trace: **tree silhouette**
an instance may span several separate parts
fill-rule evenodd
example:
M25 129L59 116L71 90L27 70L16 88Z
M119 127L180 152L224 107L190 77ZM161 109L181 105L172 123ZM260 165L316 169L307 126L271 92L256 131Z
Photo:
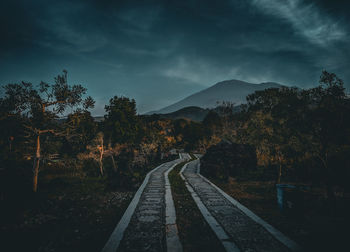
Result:
M113 144L118 143L132 143L138 140L140 125L139 120L136 114L136 104L135 100L123 97L114 96L105 107L106 113L104 123L104 132L107 140Z
M67 81L67 71L64 70L62 75L58 75L54 80L54 84L49 84L42 81L37 88L30 83L24 82L20 84L9 84L4 87L5 91L3 102L7 104L7 108L5 116L10 117L16 115L24 118L25 122L24 126L27 132L27 137L34 138L35 154L33 169L33 191L37 192L39 168L42 148L40 139L42 135L49 134L56 136L65 136L69 137L72 133L70 125L65 124L60 126L57 122L57 119L64 114L67 108L83 108L85 110L94 106L94 100L90 97L83 99L83 95L86 93L86 89L80 85L69 85Z

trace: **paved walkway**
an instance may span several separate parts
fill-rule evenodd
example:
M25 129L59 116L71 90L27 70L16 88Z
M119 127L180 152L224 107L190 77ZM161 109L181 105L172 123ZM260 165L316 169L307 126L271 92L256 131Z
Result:
M177 234L176 223L175 225L176 217L172 218L173 222L171 228L176 231L167 234L166 212L170 211L170 215L175 215L175 210L173 204L171 195L166 197L166 183L167 171L174 167L178 163L183 161L183 159L177 159L177 160L165 163L156 168L146 177L144 182L134 197L128 208L102 251L104 252L127 251L167 251L167 246L168 243L173 248L168 251L177 251L182 250ZM166 204L170 205L166 209Z
M183 170L183 174L190 186L194 189L195 197L199 197L203 207L209 211L208 215L212 216L222 228L229 238L226 242L229 241L236 246L231 246L232 250L225 247L228 251L264 251L268 252L279 251L287 251L299 249L297 245L258 217L237 202L234 204L228 199L229 195L223 196L226 195L198 173L199 167L199 160L196 160L189 163ZM273 235L266 229L268 228L277 235ZM265 227L257 222L262 221ZM284 245L281 241L286 241ZM237 207L238 203L241 207ZM225 246L223 239L221 239Z

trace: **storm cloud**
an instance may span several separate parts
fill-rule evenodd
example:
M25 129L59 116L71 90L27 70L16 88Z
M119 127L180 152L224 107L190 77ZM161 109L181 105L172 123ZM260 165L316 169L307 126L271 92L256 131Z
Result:
M212 85L219 81L230 79L237 79L255 83L271 81L291 86L310 87L317 85L320 74L323 69L334 72L345 81L346 88L350 88L350 50L349 35L350 23L349 16L350 5L347 1L265 0L137 1L81 0L43 1L5 1L0 2L0 83L5 84L24 80L37 83L41 80L50 81L64 69L68 69L70 82L84 84L97 101L94 115L102 115L104 106L113 95L123 95L136 99L139 113L155 110L175 102L188 95Z

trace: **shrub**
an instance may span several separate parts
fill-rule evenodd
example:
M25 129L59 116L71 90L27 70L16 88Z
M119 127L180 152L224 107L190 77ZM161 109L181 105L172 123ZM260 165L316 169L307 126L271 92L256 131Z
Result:
M206 153L201 160L201 171L203 175L224 180L227 180L229 176L234 177L246 176L248 174L252 171L256 170L257 161L255 148L253 146L249 145L232 143L228 141L223 141L218 144L209 148Z

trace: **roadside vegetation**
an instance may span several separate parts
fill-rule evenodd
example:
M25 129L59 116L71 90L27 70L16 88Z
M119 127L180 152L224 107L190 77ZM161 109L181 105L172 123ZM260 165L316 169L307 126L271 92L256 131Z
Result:
M102 248L147 172L159 164L176 158L169 153L174 141L171 132L171 120L146 118L137 115L135 101L125 97L114 96L105 107L106 113L103 120L96 121L89 111L94 105L94 99L87 95L88 91L81 85L73 85L69 83L67 71L54 78L53 84L41 82L37 85L25 82L10 84L2 87L0 101L0 167L1 237L5 238L3 246L10 245L12 251L20 251L25 249L29 251L97 251Z
M0 208L1 234L7 241L39 251L69 251L68 246L79 250L86 244L86 250L96 251L102 244L117 222L135 191L142 182L147 172L158 164L175 158L172 154L176 150L205 154L201 162L201 172L260 215L303 244L317 242L317 237L331 237L329 244L333 241L339 242L345 233L342 223L348 225L350 208L350 97L346 94L343 81L334 74L322 71L319 86L305 90L291 87L274 88L255 92L247 97L247 104L238 106L229 102L222 101L216 108L209 111L201 123L183 119L170 119L155 115L137 115L136 100L113 95L105 107L105 114L102 120L97 120L89 113L95 102L83 85L73 85L69 83L67 70L62 72L50 83L41 82L37 85L27 82L8 84L2 87L0 101ZM179 171L179 165L170 175L178 214L181 239L187 251L202 250L213 250L215 240L187 191L183 182L175 171ZM280 183L304 187L297 196L300 207L296 216L278 212L276 199L276 185ZM29 243L15 243L18 239Z
M216 144L215 140L219 139L218 143L224 141L232 143L230 148L235 148L238 155L229 172L225 177L231 176L235 173L234 177L243 177L261 180L274 180L278 183L285 182L306 183L325 186L327 197L331 198L339 191L349 190L350 164L348 159L350 147L350 116L350 98L345 92L343 82L336 75L324 71L321 76L319 86L306 90L286 87L269 89L255 92L247 97L247 104L241 107L241 111L235 114L228 104L223 109L222 115L215 116L211 115L211 119L206 118L212 133L209 138L211 142L206 149ZM248 164L249 169L243 169L243 164L238 162L256 159L256 165ZM238 156L244 156L249 159L240 159Z
M229 106L225 106L227 113L219 117L212 115L213 120L221 122L221 126L217 128L218 123L213 123L211 128L213 133L209 141L220 139L218 143L214 143L206 148L206 153L201 160L201 173L208 177L229 194L306 248L313 251L328 251L337 248L346 248L346 230L350 223L349 213L350 209L350 164L349 160L350 140L350 98L345 92L343 82L334 74L324 71L321 76L319 86L306 90L285 87L277 89L269 89L255 92L247 97L247 104L241 107L240 113L233 113ZM285 189L284 210L280 211L277 204L276 184L287 184L296 188Z
M191 195L186 188L185 183L180 176L179 173L181 169L187 162L182 162L175 167L169 174L169 178L171 186L173 199L174 201L176 212L176 218L179 235L184 251L192 252L197 251L225 251L225 249L217 238L215 234L205 220L193 199ZM192 161L195 157L192 155Z

